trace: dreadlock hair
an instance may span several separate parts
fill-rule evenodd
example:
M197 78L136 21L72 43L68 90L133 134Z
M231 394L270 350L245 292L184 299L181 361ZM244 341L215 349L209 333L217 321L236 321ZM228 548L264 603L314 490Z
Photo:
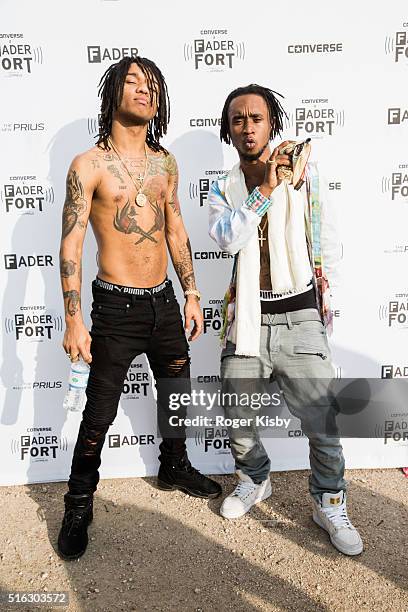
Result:
M265 101L267 105L270 119L272 125L270 135L270 140L281 133L283 129L283 116L288 117L281 104L274 94L282 98L284 97L279 93L265 87L255 84L250 85L233 90L228 96L224 105L221 118L220 139L228 144L232 143L231 142L228 115L228 111L232 100L239 96L250 94L255 94L261 96Z
M141 69L146 78L151 102L155 95L154 80L157 81L159 90L158 95L158 107L156 115L148 123L146 139L147 145L154 151L168 155L168 151L160 145L159 141L166 132L170 117L170 104L165 80L160 70L152 60L137 56L135 57L125 57L118 62L113 64L105 71L98 85L98 94L101 99L101 108L99 120L99 131L97 145L102 144L105 149L109 150L108 138L111 134L113 115L120 105L122 100L125 81L130 65L134 63Z

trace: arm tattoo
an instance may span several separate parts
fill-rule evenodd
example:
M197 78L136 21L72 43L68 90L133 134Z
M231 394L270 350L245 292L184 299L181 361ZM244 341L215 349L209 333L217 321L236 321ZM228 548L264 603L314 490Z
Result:
M63 211L62 230L62 239L68 236L75 226L77 225L84 229L85 225L79 218L86 209L87 205L84 195L84 190L78 174L75 170L71 170L68 174L66 188L66 197Z
M147 176L163 176L167 174L171 176L177 175L178 172L177 168L177 164L174 155L170 154L165 156L158 156L150 155L148 158L148 167Z
M138 224L136 207L128 200L121 210L117 207L117 211L113 221L113 225L116 230L126 234L135 233L141 236L135 244L136 246L147 239L157 244L158 241L152 234L163 229L164 225L164 215L159 203L155 202L150 204L155 216L153 224L150 229L145 231Z
M78 291L74 290L70 290L63 292L64 299L67 299L67 312L70 316L74 316L78 311L80 304L80 296Z
M191 247L189 239L187 239L187 243L181 246L179 250L178 257L178 261L174 261L174 267L184 292L186 289L195 288L195 281L193 268L192 261L192 256Z
M178 173L176 160L174 156L175 155L170 154L169 155L165 157L163 166L165 170L170 176L174 176Z
M76 267L76 263L72 260L68 260L62 259L60 262L60 276L63 278L67 278L75 274Z
M177 197L178 177L177 172L175 175L175 179L169 203L172 209L177 216L181 216L180 205Z

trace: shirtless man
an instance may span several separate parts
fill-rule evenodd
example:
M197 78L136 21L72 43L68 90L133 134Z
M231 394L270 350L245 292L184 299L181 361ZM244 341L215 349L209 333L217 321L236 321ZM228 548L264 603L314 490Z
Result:
M75 448L65 502L65 513L58 541L59 554L66 559L76 559L85 552L88 541L87 528L93 517L93 498L99 479L100 456L107 431L115 418L124 380L132 360L142 353L146 354L157 383L170 378L187 386L190 377L188 348L185 333L194 324L189 340L195 340L201 333L203 320L198 300L200 295L196 288L189 240L182 220L177 193L178 172L175 158L158 143L166 132L169 115L169 103L165 81L158 67L148 59L136 57L123 59L109 68L101 79L99 92L102 98L99 139L96 146L75 158L68 171L66 198L63 213L60 266L66 317L66 329L63 342L64 349L73 362L81 357L90 364L87 400ZM194 496L213 498L221 494L221 487L192 467L187 458L184 430L177 436L162 437L158 485L166 490L180 489ZM92 327L90 334L83 322L80 299L82 248L89 218L97 241L99 269L97 279L93 282ZM167 256L166 243L185 296L184 326L171 283L167 278ZM165 424L168 411L168 393L158 384L158 421Z

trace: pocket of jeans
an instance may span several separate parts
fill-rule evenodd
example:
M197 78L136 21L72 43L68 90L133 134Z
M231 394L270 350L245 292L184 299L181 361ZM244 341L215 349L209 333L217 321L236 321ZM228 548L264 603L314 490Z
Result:
M325 347L319 346L315 346L303 344L299 344L294 346L294 354L299 355L314 355L319 357L323 360L328 359L328 351Z
M233 343L229 341L228 340L226 347L222 350L221 355L221 361L226 357L233 355L235 355L236 347L237 346Z
M93 303L92 308L91 316L98 318L99 315L118 316L126 315L129 311L130 305L128 304L109 304Z

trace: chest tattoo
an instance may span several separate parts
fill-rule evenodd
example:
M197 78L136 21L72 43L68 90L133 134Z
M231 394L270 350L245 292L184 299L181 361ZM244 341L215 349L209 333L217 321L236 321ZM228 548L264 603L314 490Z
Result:
M135 205L131 203L128 199L125 205L120 209L117 206L117 211L113 221L113 225L116 230L125 234L135 233L141 236L135 243L136 246L146 240L149 240L157 245L158 241L153 234L162 231L165 221L163 212L158 202L151 202L150 205L154 215L154 219L150 228L145 230L138 224L138 213Z

